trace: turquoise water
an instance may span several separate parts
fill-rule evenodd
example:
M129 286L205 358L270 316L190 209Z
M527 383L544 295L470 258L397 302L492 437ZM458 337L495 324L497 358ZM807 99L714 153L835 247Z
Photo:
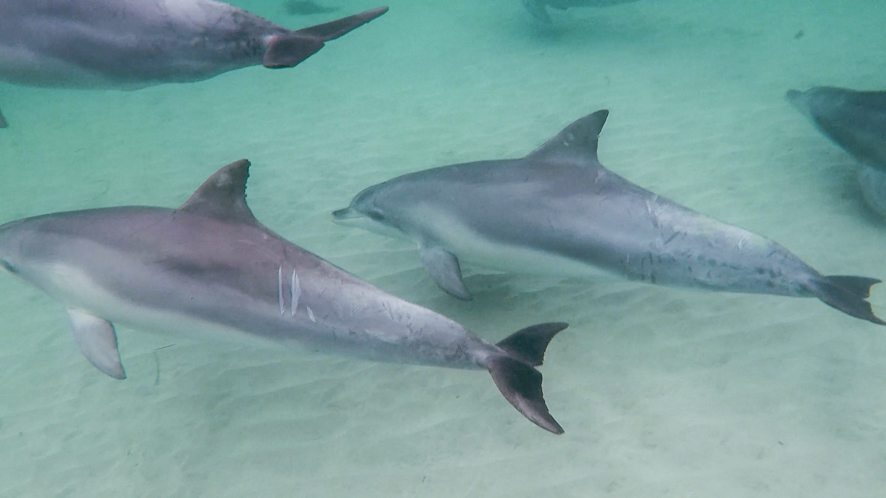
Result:
M886 74L882 28L886 15L879 1L643 1L607 9L576 9L556 16L553 29L536 26L516 0L419 2L391 1L388 15L333 43L294 70L244 69L196 84L166 85L133 92L51 90L0 85L0 107L12 126L0 132L0 221L62 210L129 204L177 206L217 167L245 156L253 161L248 200L259 219L280 234L391 292L452 317L491 341L531 323L564 319L572 325L550 345L544 368L546 401L567 432L558 438L536 428L512 410L485 373L379 364L301 351L264 350L222 343L200 343L119 328L120 348L129 379L115 382L88 365L72 342L62 306L17 279L0 278L0 379L0 496L380 496L664 496L881 496L886 488L886 332L874 325L847 317L815 300L696 292L631 283L492 275L467 267L476 300L464 304L446 296L428 279L411 245L332 223L328 212L344 206L359 189L399 174L442 164L524 155L573 120L602 107L612 112L599 144L601 162L630 180L694 209L775 239L824 273L886 277L886 226L863 206L849 156L831 144L782 99L785 90L823 84L881 90ZM340 12L302 17L287 14L282 1L241 1L236 4L293 28L376 6L363 1L329 0ZM875 309L886 315L886 292L874 293Z

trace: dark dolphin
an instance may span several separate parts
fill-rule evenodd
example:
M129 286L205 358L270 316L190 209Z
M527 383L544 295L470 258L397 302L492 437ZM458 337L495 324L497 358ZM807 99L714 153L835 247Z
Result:
M423 264L439 286L456 297L470 298L460 274L460 259L508 272L552 274L567 276L593 275L601 270L627 278L657 284L736 292L812 297L853 316L883 325L867 301L870 287L880 280L860 277L823 276L779 244L748 231L707 217L636 185L606 169L597 159L598 136L609 113L604 109L576 121L525 158L484 161L446 166L404 175L366 189L354 198L348 208L334 212L336 220L411 239L418 244Z
M821 132L855 158L860 164L858 179L864 197L870 207L881 215L886 217L886 91L861 91L832 87L815 87L805 91L791 90L787 92L786 99L810 119Z
M549 413L542 396L542 375L534 368L541 364L548 342L567 324L551 323L528 327L495 344L487 343L451 319L382 291L271 232L256 219L244 200L249 161L242 160L222 168L210 177L178 210L155 207L121 207L51 214L16 221L0 226L0 266L49 294L67 307L74 337L84 355L103 372L115 378L125 378L118 351L114 322L137 328L208 337L250 338L278 345L304 345L315 349L375 360L468 369L487 369L506 399L531 421L554 434L563 430Z

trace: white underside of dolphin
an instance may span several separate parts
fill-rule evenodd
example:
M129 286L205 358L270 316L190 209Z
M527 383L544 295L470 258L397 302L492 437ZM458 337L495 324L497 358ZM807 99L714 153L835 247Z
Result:
M227 165L209 178L179 210L150 207L122 207L51 214L11 222L0 227L0 266L47 293L66 307L75 340L83 354L102 372L119 379L126 377L118 351L115 323L145 330L215 339L240 339L284 346L308 346L317 350L374 360L468 369L487 369L505 398L531 421L554 434L563 430L548 411L542 395L540 366L548 342L567 325L560 323L541 324L524 329L496 344L486 342L450 319L382 291L272 233L255 219L244 198L249 164L246 160Z
M609 112L600 110L574 122L531 154L519 159L483 161L446 166L404 175L365 189L354 198L349 207L333 213L337 221L412 240L419 246L422 262L435 282L448 293L465 300L471 297L461 278L461 261L508 272L568 276L594 276L601 272L655 284L715 290L818 298L848 314L880 324L867 301L870 287L880 280L861 277L823 276L777 243L746 230L712 219L635 185L602 166L597 159L597 141Z

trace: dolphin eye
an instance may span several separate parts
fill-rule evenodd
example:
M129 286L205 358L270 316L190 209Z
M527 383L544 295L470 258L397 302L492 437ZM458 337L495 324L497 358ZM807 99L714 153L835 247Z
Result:
M384 221L385 219L384 215L379 211L375 210L370 210L367 214L370 219L377 221Z

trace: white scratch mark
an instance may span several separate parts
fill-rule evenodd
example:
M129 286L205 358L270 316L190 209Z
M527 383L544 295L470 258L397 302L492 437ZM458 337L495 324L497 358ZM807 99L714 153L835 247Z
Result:
M309 319L313 322L316 323L316 319L314 314L311 308L310 307L306 307Z
M283 289L283 285L282 274L283 270L282 266L278 266L278 300L280 311L280 316L284 315L285 309L284 304Z
M291 275L291 279L290 295L291 301L290 316L294 317L297 311L299 301L301 292L299 278L294 269L293 270Z

